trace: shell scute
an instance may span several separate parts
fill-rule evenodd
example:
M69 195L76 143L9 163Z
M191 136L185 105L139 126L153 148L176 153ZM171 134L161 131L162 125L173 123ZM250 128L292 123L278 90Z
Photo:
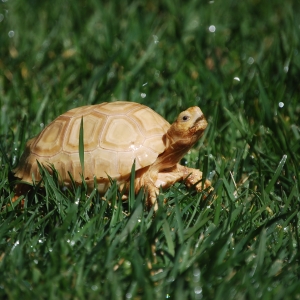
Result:
M118 164L118 176L120 177L124 177L129 176L135 157L134 152L118 152L117 154L118 156L118 160L117 158Z
M144 109L141 109L141 108L129 114L137 123L139 128L143 134L143 135L147 136L158 135L162 135L166 132L164 128L165 123L169 123L157 114L148 108Z
M83 127L84 149L86 151L91 151L97 148L99 144L99 140L107 117L103 115L93 112L92 112L87 116L83 116ZM76 116L70 120L68 128L65 133L65 137L63 145L63 150L71 153L78 152L79 144L79 137L81 121L81 117Z
M151 151L152 150L148 148L150 147L141 146L141 147L137 149L134 153L134 155L136 159L136 170L137 170L150 165L155 161L158 155L157 156L157 152Z
M116 101L118 102L102 103L102 105L96 105L93 110L109 116L120 115L125 115L136 108L137 103L132 102L120 101ZM145 107L144 106L140 104L137 105Z
M69 119L64 116L61 116L53 122L48 125L37 137L35 141L31 146L32 152L39 156L45 156L52 155L61 151L64 139L65 131L68 124Z
M105 149L113 150L118 151L134 151L135 148L140 146L144 142L145 138L141 133L137 127L136 123L132 119L125 116L113 116L109 117L104 127L101 139L100 146Z
M102 178L108 180L107 176L109 175L109 176L113 178L117 178L119 176L117 162L117 158L118 160L117 154L115 151L111 151L100 148L96 149L94 153L93 152L94 158L95 169L94 170L97 177L97 178L101 179Z

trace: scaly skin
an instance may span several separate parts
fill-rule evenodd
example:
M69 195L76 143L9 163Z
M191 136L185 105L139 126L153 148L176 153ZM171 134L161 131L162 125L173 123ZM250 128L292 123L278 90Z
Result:
M154 210L158 210L157 201L157 197L160 187L166 188L179 181L185 180L186 185L189 187L195 185L196 191L202 191L202 185L205 189L211 185L210 181L205 180L204 184L201 182L202 178L202 172L196 169L190 168L183 166L178 163L182 158L202 135L207 126L207 123L201 110L197 107L191 107L179 115L176 121L172 124L165 137L166 143L166 149L157 159L154 164L153 164L146 169L145 168L137 171L135 183L135 190L139 191L141 187L145 187L145 189L148 194L148 206L154 206Z

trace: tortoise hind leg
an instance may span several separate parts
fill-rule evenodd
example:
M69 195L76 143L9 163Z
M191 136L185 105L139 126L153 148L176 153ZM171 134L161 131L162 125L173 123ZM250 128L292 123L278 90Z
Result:
M30 186L26 184L19 183L15 185L14 191L14 195L12 199L12 202L14 202L18 200L20 196L24 196L22 200L21 201L21 207L24 207L25 197L25 196L28 192L30 190Z

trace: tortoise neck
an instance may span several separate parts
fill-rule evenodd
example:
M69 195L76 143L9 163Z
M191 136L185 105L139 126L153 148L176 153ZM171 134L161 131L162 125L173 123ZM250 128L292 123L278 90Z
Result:
M153 167L158 168L161 170L170 168L179 163L182 158L189 150L193 145L195 143L192 141L180 140L175 142L175 141L170 138L167 133L165 142L166 144L166 150L158 156L158 157Z

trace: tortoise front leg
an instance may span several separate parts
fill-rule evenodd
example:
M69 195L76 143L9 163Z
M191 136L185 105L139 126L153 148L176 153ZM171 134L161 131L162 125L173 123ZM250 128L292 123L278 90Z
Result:
M157 178L157 172L153 170L150 168L141 169L136 172L135 183L135 193L137 194L139 190L143 187L147 196L147 205L150 209L153 205L154 207L154 211L157 211L158 209L157 197L159 193L159 187L158 187L154 184Z
M164 188L170 187L172 185L177 182L185 180L185 184L189 187L194 186L194 184L197 191L198 192L202 190L202 184L204 189L205 189L211 186L211 182L209 180L205 180L204 185L203 185L202 181L202 177L203 175L201 171L197 169L190 168L177 164L175 167L166 171L158 173L157 179L155 184L157 187L161 186Z

